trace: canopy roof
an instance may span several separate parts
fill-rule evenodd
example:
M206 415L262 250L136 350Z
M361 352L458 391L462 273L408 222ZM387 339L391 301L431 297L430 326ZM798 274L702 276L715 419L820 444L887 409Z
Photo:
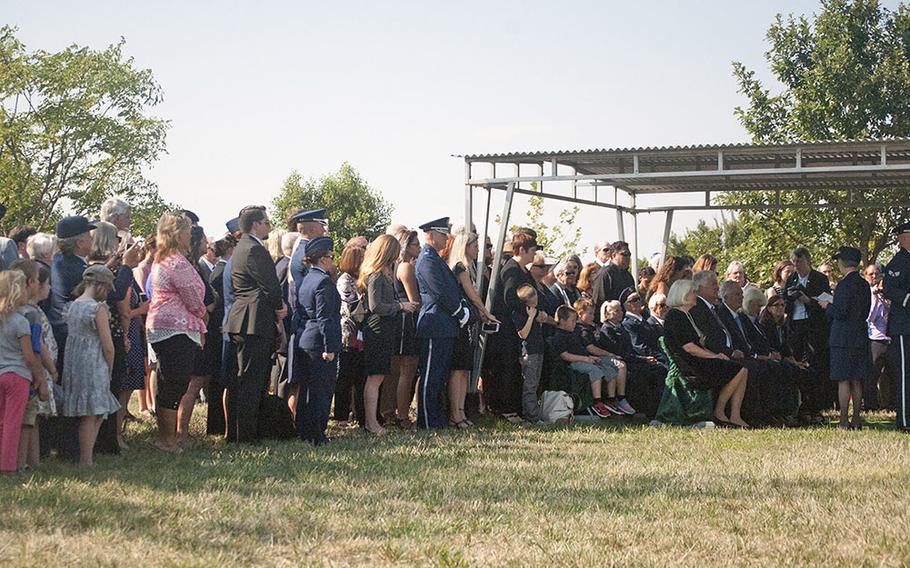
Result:
M470 186L501 187L507 182L552 181L588 182L592 185L610 185L633 195L639 194L730 191L821 189L844 190L910 187L910 138L897 139L808 142L777 144L737 144L499 153L461 156L469 167L481 163L518 166L537 165L539 175L479 178L467 177ZM560 168L571 167L575 175L556 175ZM544 176L544 166L548 166L550 175Z

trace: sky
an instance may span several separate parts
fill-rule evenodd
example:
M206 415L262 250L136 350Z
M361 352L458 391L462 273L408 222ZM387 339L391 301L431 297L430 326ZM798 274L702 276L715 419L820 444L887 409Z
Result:
M125 37L125 52L141 67L151 69L164 91L164 101L150 112L170 121L166 152L148 173L164 197L198 213L209 234L221 233L224 222L247 204L269 204L291 171L317 177L336 171L346 160L394 206L393 221L413 226L448 214L457 223L464 211L464 162L451 155L519 151L748 142L748 136L733 114L735 106L745 104L732 75L731 61L740 61L773 87L764 57L766 32L776 14L812 14L820 4L803 0L650 2L604 1L317 2L301 1L175 1L135 2L2 0L1 22L15 26L27 49L59 50L73 43L101 49ZM615 213L588 208L577 217L590 258L594 241L617 237ZM639 216L641 257L658 249L664 222L662 213ZM674 230L680 232L714 213L687 212L674 217ZM513 208L513 221L523 220L527 202L518 197ZM544 208L552 221L565 204L550 201ZM502 210L502 192L494 192L493 212Z

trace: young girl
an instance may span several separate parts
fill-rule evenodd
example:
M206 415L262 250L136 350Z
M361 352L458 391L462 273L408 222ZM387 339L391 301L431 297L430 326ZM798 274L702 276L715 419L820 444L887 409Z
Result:
M21 271L8 270L0 274L0 473L13 476L17 471L19 437L33 376L42 398L47 399L47 389L40 363L32 348L31 339L31 329L26 318L16 311L27 302L25 275Z
M57 376L56 367L56 346L48 322L46 329L42 322L46 322L47 318L37 303L48 297L50 272L31 259L19 259L12 263L9 268L21 272L26 278L25 292L28 301L16 311L28 321L31 332L31 348L43 367L40 377L33 382L22 423L18 454L18 469L22 471L37 467L39 460L39 439L37 419L40 407L39 400L46 402L50 400L51 391L50 386ZM42 382L47 385L47 396L42 398L39 394L39 388ZM47 339L48 333L55 348L49 348Z
M70 417L80 417L79 430L80 465L93 466L93 450L100 426L107 415L116 412L120 406L110 390L111 375L114 359L114 347L111 335L108 310L105 301L113 287L113 273L104 265L91 265L84 271L82 280L75 292L79 297L71 304L66 318L69 331L66 347L67 356L64 361L62 415Z

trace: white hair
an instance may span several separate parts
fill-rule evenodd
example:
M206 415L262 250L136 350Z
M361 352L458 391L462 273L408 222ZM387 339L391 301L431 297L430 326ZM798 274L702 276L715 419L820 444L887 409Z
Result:
M649 310L654 311L658 302L663 301L666 303L668 297L664 294L659 292L655 292L651 297L648 302L648 306Z
M300 237L300 233L296 232L287 232L282 235L280 245L282 253L286 256L292 256L294 246L297 241Z
M758 306L762 307L766 305L768 300L765 293L758 288L757 287L747 286L744 290L743 304L742 305L741 311L748 314L748 307L753 303L758 302Z
M116 197L111 197L104 201L101 206L100 216L102 221L105 221L113 223L114 218L129 214L131 210L131 206L125 201Z
M717 276L716 272L708 270L697 272L693 275L692 281L697 289L707 284L712 279L716 280ZM669 304L669 295L668 297L668 306Z
M742 288L738 282L733 280L725 280L720 284L719 291L721 298L725 298L737 289L742 290Z
M669 308L676 308L685 304L685 298L692 292L696 291L697 287L695 280L681 279L673 283L670 288L667 295L666 303ZM700 272L695 275L704 274L704 272Z
M49 259L52 255L57 244L57 236L47 233L37 233L28 238L26 244L26 250L30 258L41 260Z
M617 300L606 300L601 306L601 320L606 321L610 319L607 315L608 312L612 312L614 313L623 311L620 302Z

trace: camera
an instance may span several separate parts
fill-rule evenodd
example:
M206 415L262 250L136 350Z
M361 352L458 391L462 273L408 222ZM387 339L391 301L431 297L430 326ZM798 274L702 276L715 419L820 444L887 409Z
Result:
M500 324L496 322L486 322L488 323L483 323L481 327L481 331L486 334L493 334L498 333L500 328Z

